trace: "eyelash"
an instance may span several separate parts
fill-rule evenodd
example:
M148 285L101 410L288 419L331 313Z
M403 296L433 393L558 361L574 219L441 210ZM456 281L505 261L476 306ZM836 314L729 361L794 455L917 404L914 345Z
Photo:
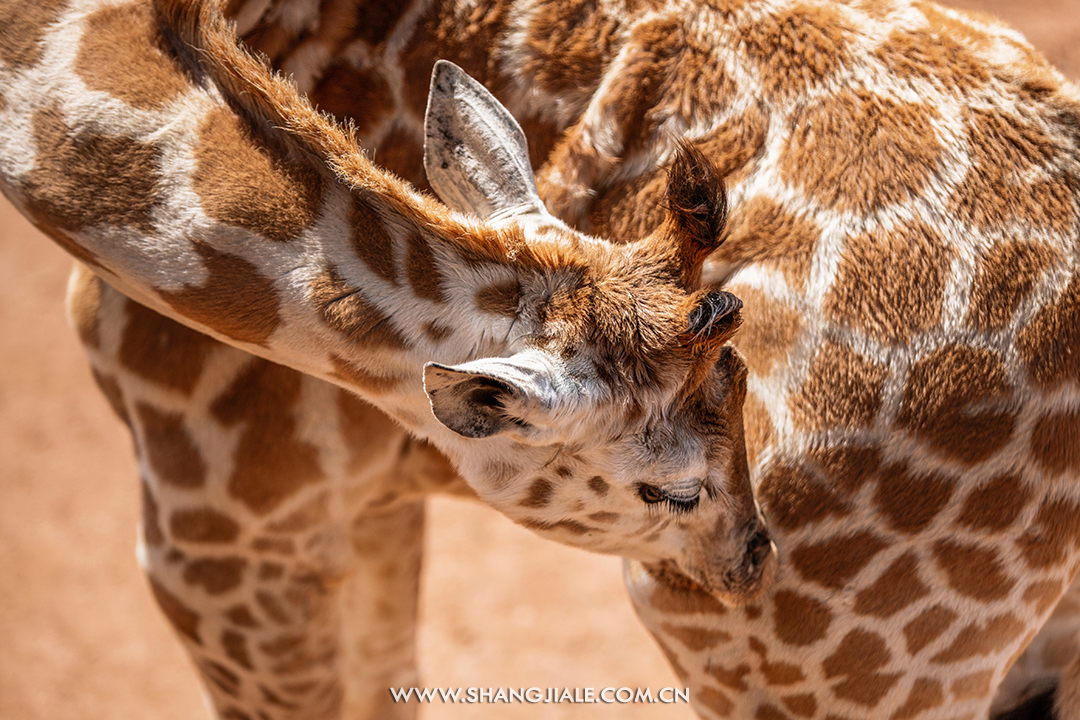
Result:
M676 515L688 514L698 506L700 499L700 493L691 498L676 497L668 495L658 488L644 484L638 487L639 498L648 505L662 504L670 512Z

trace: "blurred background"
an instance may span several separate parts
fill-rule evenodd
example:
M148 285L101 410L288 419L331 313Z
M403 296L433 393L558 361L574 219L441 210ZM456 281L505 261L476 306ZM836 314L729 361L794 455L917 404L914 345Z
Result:
M135 720L196 720L207 717L192 667L154 604L136 564L134 550L139 494L129 436L93 383L82 352L64 317L63 298L70 261L60 249L40 234L0 196L0 720ZM576 551L542 540L478 504L436 498L429 513L420 652L423 681L426 687L661 687L678 685L663 657L636 620L622 587L620 560ZM1080 80L1080 0L964 0L948 4L995 14L1009 21L1069 77ZM437 705L425 706L421 718L690 718L688 705Z

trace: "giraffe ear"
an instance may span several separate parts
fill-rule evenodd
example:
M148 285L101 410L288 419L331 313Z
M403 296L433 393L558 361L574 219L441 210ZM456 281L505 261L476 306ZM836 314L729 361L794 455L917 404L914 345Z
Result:
M486 88L453 63L440 59L433 68L425 120L425 141L424 164L429 183L446 204L460 211L474 213L484 220L534 214L548 215L538 194L523 131L513 117Z
M571 395L565 391L568 384L549 360L539 352L527 351L508 358L486 358L451 367L429 362L424 369L425 388L435 417L446 427L465 437L482 438L509 432L524 440L550 440L546 431L551 417Z

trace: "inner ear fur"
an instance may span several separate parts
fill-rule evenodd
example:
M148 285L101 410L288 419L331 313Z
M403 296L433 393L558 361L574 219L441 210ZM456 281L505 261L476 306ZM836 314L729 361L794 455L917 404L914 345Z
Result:
M715 288L699 290L691 296L685 333L691 342L709 340L711 344L720 344L731 338L741 324L742 301L734 295L726 291Z

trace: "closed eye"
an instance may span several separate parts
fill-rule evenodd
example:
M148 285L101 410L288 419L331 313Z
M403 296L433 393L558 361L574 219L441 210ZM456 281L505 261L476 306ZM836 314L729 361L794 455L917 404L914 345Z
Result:
M677 494L665 491L653 485L641 484L638 488L638 494L642 501L649 505L661 505L674 514L679 515L690 513L698 506L700 499L700 486L691 494Z

